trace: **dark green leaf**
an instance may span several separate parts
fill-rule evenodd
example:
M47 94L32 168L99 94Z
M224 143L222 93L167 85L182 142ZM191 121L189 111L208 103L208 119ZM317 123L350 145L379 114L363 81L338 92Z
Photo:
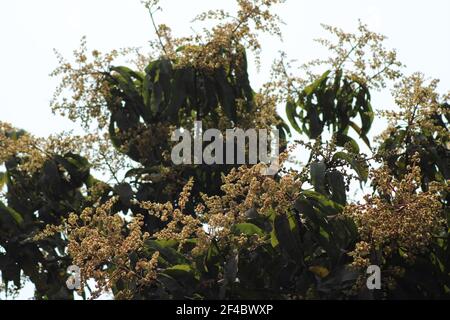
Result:
M274 222L274 229L277 240L282 250L285 250L288 254L294 261L298 261L302 258L303 252L301 245L301 240L299 236L299 232L297 223L294 216L289 217L287 214L276 215Z
M255 225L251 223L241 223L233 226L233 232L238 235L243 234L249 236L256 235L260 236L264 236L264 233L262 229Z
M351 166L353 170L355 170L359 177L362 181L366 182L368 178L368 169L366 164L362 162L357 160L353 155L343 152L338 152L333 156L333 160L342 160L346 162Z
M228 81L225 70L221 69L217 69L215 72L215 79L217 84L217 88L216 88L218 95L219 100L224 111L228 118L236 123L237 117L237 113L235 101L235 96L232 87Z
M10 207L5 205L4 203L0 201L0 214L5 214L11 217L18 226L22 225L24 221L23 218L20 213L17 212L17 211Z
M358 145L355 140L347 135L340 132L337 132L335 135L336 140L336 144L341 147L345 147L343 146L349 147L352 152L355 153L359 153L360 149Z
M328 183L329 187L330 185L332 196L332 200L342 205L346 205L346 187L344 179L344 176L338 171L331 171L326 174Z
M326 82L331 71L326 71L321 77L314 81L311 85L307 86L304 90L304 92L306 95L310 95L314 93L318 88L320 86L325 82Z
M292 100L288 100L287 104L286 105L286 115L288 119L288 120L292 126L297 132L301 133L302 131L297 122L297 119L296 119L298 116L296 109L297 109L297 105Z
M311 177L311 181L316 191L324 194L326 193L325 188L325 180L326 168L327 170L326 164L322 161L318 162L316 162L312 163L310 169Z

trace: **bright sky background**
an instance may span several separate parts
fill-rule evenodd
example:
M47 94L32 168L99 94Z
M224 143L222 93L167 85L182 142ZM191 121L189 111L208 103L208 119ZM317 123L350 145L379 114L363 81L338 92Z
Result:
M38 135L47 135L55 132L77 128L69 121L52 115L48 105L57 82L48 76L56 65L53 47L67 56L77 47L82 36L87 35L89 48L102 51L131 46L145 47L154 34L147 12L137 0L15 0L11 1L0 1L0 121L5 121ZM353 31L359 18L373 30L388 36L387 46L396 48L401 61L407 65L407 73L421 71L431 78L441 78L441 92L450 91L450 1L444 0L340 0L307 1L303 0L288 0L276 10L286 24L283 26L284 42L268 37L263 38L262 68L260 74L252 67L251 77L254 89L267 80L271 64L280 49L286 51L289 57L302 63L320 57L322 52L312 40L325 35L319 23L325 23ZM184 35L190 32L192 18L201 11L217 8L233 10L234 0L161 0L164 11L156 15L157 22L170 25L176 35ZM377 109L391 107L391 100L388 93L374 95L374 105ZM19 297L24 298L31 296L32 292L29 287ZM383 128L383 123L379 121L374 130L378 134Z

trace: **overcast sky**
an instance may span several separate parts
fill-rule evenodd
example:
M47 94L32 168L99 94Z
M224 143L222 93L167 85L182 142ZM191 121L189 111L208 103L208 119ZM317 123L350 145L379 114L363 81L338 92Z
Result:
M0 1L0 111L0 119L40 135L44 135L73 127L69 121L53 116L48 106L57 81L48 76L56 65L53 47L68 56L79 43L80 37L86 34L90 47L102 50L131 46L146 46L148 40L154 36L149 19L139 0L15 0L11 1ZM288 0L277 10L286 24L283 28L284 34L284 43L279 43L275 38L263 37L263 67L260 73L252 72L253 86L257 87L266 80L271 61L276 57L279 50L284 49L289 56L303 62L317 57L322 52L312 40L324 35L319 23L326 23L354 31L358 17L372 29L389 36L388 45L397 48L400 58L407 66L410 72L421 71L431 77L441 78L441 89L450 89L450 18L450 1L444 0L410 1L392 0L337 0L317 1ZM156 16L157 21L171 26L178 36L190 31L192 18L201 11L212 8L234 9L234 0L162 0L163 12ZM376 108L390 103L386 94L376 97Z
M16 0L12 1L0 1L0 119L39 135L47 135L51 133L74 128L73 123L50 114L49 103L57 82L48 76L57 64L52 49L57 49L67 56L77 47L82 36L86 34L90 48L104 50L132 46L145 47L153 32L147 13L138 0ZM444 0L395 0L334 0L318 1L289 0L277 10L286 24L283 26L284 38L283 44L273 38L263 37L263 66L259 74L252 66L251 77L255 88L265 81L272 61L280 50L286 51L289 57L304 62L318 57L321 52L312 40L325 35L319 23L329 24L353 31L359 18L373 30L388 35L387 45L398 50L400 60L407 65L407 72L421 71L431 78L441 78L440 90L445 91L450 90L450 1ZM164 11L156 16L157 22L168 24L173 28L176 35L184 35L190 31L192 18L201 11L214 8L233 9L234 0L161 0ZM390 106L389 94L376 94L374 104L377 109ZM30 296L30 290L25 290L21 297ZM382 122L374 131L382 131Z

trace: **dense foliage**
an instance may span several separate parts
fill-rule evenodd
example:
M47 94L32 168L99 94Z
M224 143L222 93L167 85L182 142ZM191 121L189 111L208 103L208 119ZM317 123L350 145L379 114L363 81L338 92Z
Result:
M62 79L52 103L52 109L80 123L86 132L86 136L57 135L44 139L0 122L0 161L4 168L0 175L0 269L5 290L19 289L25 280L35 284L37 299L72 299L74 293L66 288L67 266L80 266L83 286L78 292L84 297L95 297L108 290L118 299L401 299L410 298L441 299L450 298L450 270L448 169L450 96L436 93L437 80L429 81L420 73L405 76L394 52L383 48L384 37L372 32L362 23L354 35L325 25L338 41L320 40L331 52L331 58L306 64L298 72L306 75L294 76L284 54L274 63L272 79L257 92L249 85L247 53L259 56L258 32L280 35L277 18L270 9L278 0L238 0L239 12L234 17L222 11L202 13L197 20L218 19L218 24L203 35L175 39L166 25L157 26L151 55L137 55L134 67L115 65L115 59L131 50L88 53L84 39L71 64L58 54L60 65L52 74ZM203 128L281 129L281 170L274 176L261 175L262 163L254 166L212 165L174 165L169 156L174 145L169 136L177 127L194 132L194 122L202 120ZM390 81L395 82L393 93L398 108L378 113L390 123L385 131L372 141L369 134L376 114L371 101L371 92L386 88ZM369 291L366 285L368 265L380 265L382 272L382 290ZM357 181L366 195L361 199L352 199ZM147 2L152 21L157 3ZM287 122L276 112L284 104ZM94 279L97 287L91 292L87 280ZM309 156L306 162L295 162L306 152ZM302 137L301 142L291 139L293 132Z

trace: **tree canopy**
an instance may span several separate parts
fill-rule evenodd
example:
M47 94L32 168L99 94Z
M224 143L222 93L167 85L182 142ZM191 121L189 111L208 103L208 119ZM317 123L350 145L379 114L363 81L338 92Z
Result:
M385 38L360 23L356 34L325 25L332 38L318 41L328 49L331 57L294 68L284 53L274 62L271 77L258 91L250 86L247 54L257 58L261 47L258 37L262 32L281 37L279 18L272 10L281 0L238 0L239 12L210 11L199 15L197 21L216 20L216 26L195 36L173 37L169 26L154 23L159 3L151 1L144 3L155 26L156 39L150 43L150 54L137 53L130 49L108 52L88 51L85 38L70 61L57 52L59 64L52 74L60 80L50 107L84 127L85 135L58 134L44 139L0 121L0 238L0 270L5 290L15 291L26 281L34 283L36 299L74 299L74 292L66 286L68 266L75 265L81 269L81 297L92 298L109 291L118 299L403 299L407 298L450 299L450 271L448 165L450 95L437 92L437 82L418 72L407 76L394 51L384 47ZM261 174L262 163L254 165L175 165L169 156L175 143L169 138L177 127L193 133L195 121L202 121L204 129L280 129L280 170L274 177ZM372 92L392 88L397 108L388 110L372 106ZM366 269L372 264L382 269L382 289L368 290ZM376 116L385 118L389 125L372 140L371 129ZM125 56L132 60L128 66L116 64L117 58ZM363 197L354 197L355 182L359 183ZM308 160L298 163L306 151ZM95 280L95 289L86 283ZM291 138L294 132L302 139Z

